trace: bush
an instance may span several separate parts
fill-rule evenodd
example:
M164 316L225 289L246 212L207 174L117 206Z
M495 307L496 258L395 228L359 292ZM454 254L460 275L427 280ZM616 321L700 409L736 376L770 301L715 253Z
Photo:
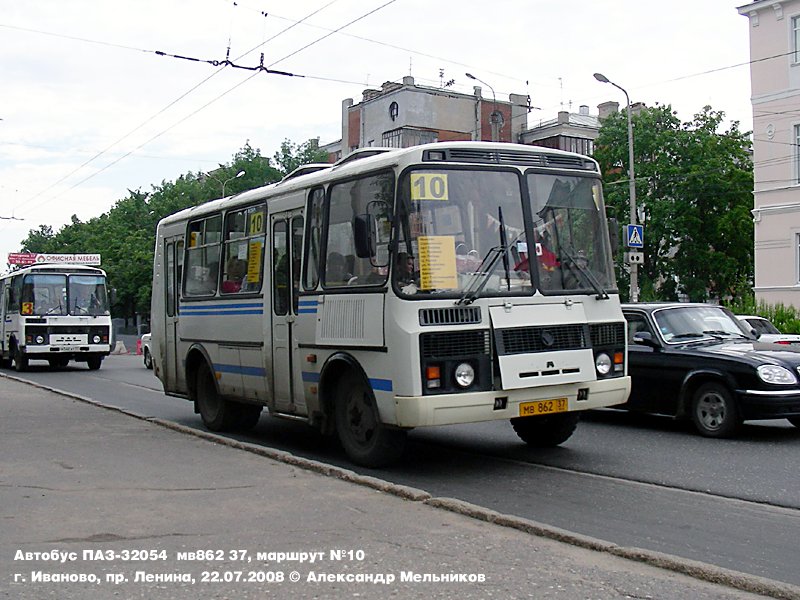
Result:
M792 305L786 306L782 304L769 305L763 301L756 302L753 296L748 297L739 297L734 301L725 305L736 314L743 315L756 315L767 319L773 323L777 329L783 333L792 334L800 334L800 314Z

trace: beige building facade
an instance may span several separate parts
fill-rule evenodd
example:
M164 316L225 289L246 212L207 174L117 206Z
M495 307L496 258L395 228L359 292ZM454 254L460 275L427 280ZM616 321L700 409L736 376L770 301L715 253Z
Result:
M800 0L758 0L738 8L739 13L749 19L753 124L754 204L755 245L754 250L756 299L772 304L780 303L800 308Z

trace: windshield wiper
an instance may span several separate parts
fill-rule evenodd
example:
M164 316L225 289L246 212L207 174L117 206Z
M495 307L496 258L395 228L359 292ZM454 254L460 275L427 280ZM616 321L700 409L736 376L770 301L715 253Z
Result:
M490 248L480 264L477 271L473 273L465 288L464 292L460 298L456 301L456 305L466 304L470 304L478 298L481 292L488 282L490 276L498 264L498 260L501 256L505 256L507 280L510 278L509 268L507 264L507 254L508 248L512 245L524 234L524 229L508 245L508 243Z
M583 275L586 280L597 293L597 299L609 299L609 294L605 291L600 283L596 278L591 270L582 265L562 244L561 251L569 260L569 268L573 268Z
M669 339L684 338L700 338L705 337L704 333L692 332L684 332L686 333L675 334Z

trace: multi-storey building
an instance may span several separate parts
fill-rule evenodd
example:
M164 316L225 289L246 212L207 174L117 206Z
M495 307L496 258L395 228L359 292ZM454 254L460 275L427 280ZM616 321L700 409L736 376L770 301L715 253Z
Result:
M780 303L800 307L800 0L757 0L738 8L739 13L749 18L753 120L754 200L755 246L755 297L770 304Z

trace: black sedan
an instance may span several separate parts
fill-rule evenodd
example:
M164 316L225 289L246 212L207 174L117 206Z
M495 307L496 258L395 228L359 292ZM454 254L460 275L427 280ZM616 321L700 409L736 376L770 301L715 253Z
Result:
M702 435L710 437L730 437L736 433L744 420L787 418L795 427L800 427L800 351L790 347L760 342L725 308L704 304L672 303L638 303L622 305L628 325L629 354L628 359L629 371L632 381L632 391L628 402L615 408L689 418Z

